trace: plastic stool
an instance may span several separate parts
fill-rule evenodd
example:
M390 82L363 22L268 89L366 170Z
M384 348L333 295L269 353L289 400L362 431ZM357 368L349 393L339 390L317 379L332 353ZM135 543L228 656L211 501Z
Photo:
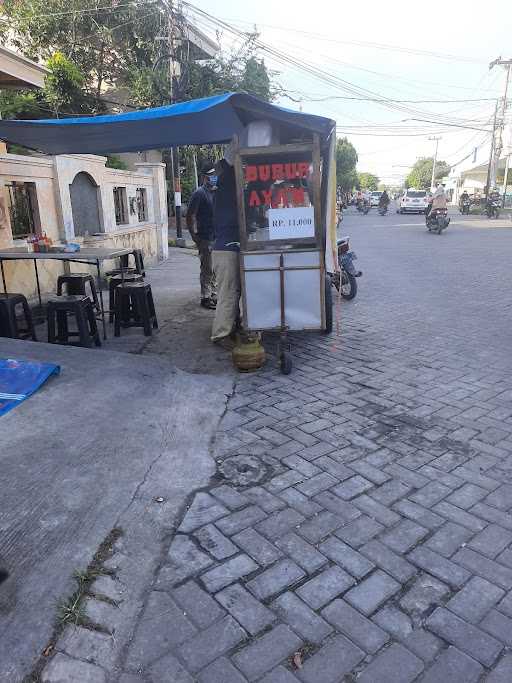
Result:
M119 257L120 267L107 272L104 274L108 277L119 275L122 273L129 274L137 273L145 277L145 273L143 255L143 251L139 249L134 249L131 254L126 254ZM129 267L129 257L133 255L134 263L134 267Z
M66 285L66 295L87 295L86 288L86 284L89 283L90 291L90 296L97 312L102 311L100 306L94 278L90 273L72 273L70 274L60 275L57 280L57 295L61 296L63 292L63 286Z
M48 332L48 343L73 344L70 338L78 338L76 345L89 348L94 344L99 347L101 342L97 327L92 301L86 296L78 295L68 295L49 300L47 310ZM73 315L76 320L78 331L69 331L68 320L68 315ZM54 327L57 322L57 335Z
M135 273L130 274L116 275L111 278L109 282L109 322L112 323L114 318L115 296L115 289L120 285L124 283L141 282L143 281L143 275Z
M115 336L120 336L120 327L142 327L146 336L152 335L152 328L157 330L158 326L150 283L143 282L136 282L122 284L115 288L115 302L114 313L115 317L114 328Z
M30 308L27 300L24 295L17 293L10 294L0 293L0 336L8 337L18 339L30 339L37 341ZM22 306L23 315L25 322L25 327L20 329L16 308Z

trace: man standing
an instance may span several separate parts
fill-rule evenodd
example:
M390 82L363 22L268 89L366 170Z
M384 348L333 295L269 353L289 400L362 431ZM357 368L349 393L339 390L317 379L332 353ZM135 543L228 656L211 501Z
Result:
M212 266L212 242L214 237L213 222L213 189L216 182L215 171L211 164L207 164L202 171L202 184L191 196L186 216L188 230L199 251L200 263L201 306L210 309L216 309L215 277Z
M240 261L239 257L240 243L236 194L236 186L234 169L232 165L231 152L228 147L224 158L216 165L217 175L217 186L214 199L214 231L215 235L212 254L214 271L216 279L218 297L215 318L213 324L211 340L229 349L234 347L232 335L235 329L239 315L239 302L241 290L240 275Z

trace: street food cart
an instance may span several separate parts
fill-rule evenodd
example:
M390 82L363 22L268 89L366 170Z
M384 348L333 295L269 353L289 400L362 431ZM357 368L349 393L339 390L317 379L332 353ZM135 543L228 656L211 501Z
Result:
M328 166L322 164L322 149L319 135L312 133L307 141L258 147L235 146L235 171L237 187L240 234L243 325L248 331L278 331L280 335L278 354L281 371L288 375L292 365L288 331L317 331L330 332L332 328L332 302L330 276L326 271L326 203L322 201L322 177Z
M332 312L330 274L338 270L336 238L335 122L326 118L295 111L273 105L247 94L228 93L222 95L151 109L115 115L39 121L0 121L0 137L42 151L52 153L89 153L102 154L170 147L180 145L231 144L234 151L240 238L243 323L246 330L280 332L279 357L282 372L291 371L288 332L307 330L329 332L332 328ZM247 133L259 124L270 131L270 137L261 145L261 138Z

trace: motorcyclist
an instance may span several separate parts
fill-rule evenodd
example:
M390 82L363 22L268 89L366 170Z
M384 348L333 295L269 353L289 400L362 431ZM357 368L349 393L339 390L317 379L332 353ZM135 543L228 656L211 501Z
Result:
M429 204L425 213L426 220L428 223L428 218L431 212L438 209L447 209L447 199L442 185L439 185L431 197L431 201L429 201Z
M379 199L379 208L382 208L387 209L389 205L390 201L389 195L388 194L386 190L384 190Z
M499 208L501 208L501 196L499 191L495 186L489 193L487 197L486 205L486 209L489 217L492 217L493 213L496 212L496 217L498 217L499 212Z
M488 203L490 203L494 201L499 201L501 198L499 191L495 186L490 192L488 198Z
M460 196L459 202L459 206L461 209L464 203L464 202L470 199L468 192L465 189Z

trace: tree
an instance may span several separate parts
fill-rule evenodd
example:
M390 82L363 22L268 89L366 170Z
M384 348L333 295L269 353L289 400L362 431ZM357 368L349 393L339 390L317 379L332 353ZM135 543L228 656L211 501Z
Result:
M269 73L263 60L258 60L253 54L245 60L243 76L239 85L240 90L253 94L267 101L272 100L271 85L271 81Z
M0 91L0 110L4 118L33 119L58 117L64 114L88 114L94 107L93 98L83 89L84 81L84 75L76 65L61 53L57 52L49 58L46 65L49 71L45 78L45 83L43 89L35 91L25 90L8 90Z
M87 108L88 99L83 89L85 78L83 74L77 66L60 52L57 52L47 60L47 67L50 72L45 79L45 84L43 92L43 99L51 108L57 116L63 111L65 112L70 111L74 113Z
M176 58L181 64L181 76L171 85L169 75L169 48L166 39L156 39L167 35L167 16L158 0L148 3L113 0L5 0L0 1L0 12L7 21L0 21L0 39L6 36L20 52L33 59L48 61L53 67L46 91L34 99L30 94L15 101L9 100L7 110L11 117L38 118L67 113L98 113L106 110L106 101L111 98L121 103L121 110L126 104L141 107L160 106L174 101L184 101L230 91L249 92L270 102L281 89L275 82L275 72L269 71L263 60L257 57L256 33L248 35L244 45L229 52L220 52L212 59L200 63L189 57L188 42L178 40ZM179 30L184 21L183 16L175 11L173 18ZM187 148L180 148L180 164L187 158ZM169 153L164 151L164 160L169 162ZM41 111L36 117L32 114L39 107Z
M430 189L432 177L432 173L434 160L433 157L422 157L416 162L407 177L405 182L407 187L409 187L424 190ZM445 161L437 161L436 166L435 181L439 180L448 174L450 170L450 166Z
M367 172L358 173L358 187L361 189L366 189L372 191L376 191L378 187L379 183L379 177Z
M93 93L97 109L102 110L101 98L106 86L111 86L116 83L125 84L132 70L139 67L150 67L155 64L162 49L161 42L154 39L165 30L165 19L156 4L112 2L110 7L101 0L4 0L1 12L8 21L0 22L0 37L8 37L13 46L28 57L37 61L50 59L57 51L74 63L83 75L83 90Z
M169 52L167 41L155 39L167 34L167 18L159 2L146 3L93 0L2 0L0 12L7 21L0 23L0 39L8 37L17 50L36 61L52 59L56 53L60 53L81 71L83 79L82 90L92 98L90 114L104 110L109 88L128 88L128 103L140 106L157 106L171 102L171 88L169 80ZM177 57L182 65L182 75L173 85L174 100L185 100L203 97L228 90L252 93L270 101L280 89L273 81L275 76L257 56L256 40L258 36L254 34L249 35L243 47L226 54L221 52L214 59L199 63L190 59L186 41L178 42ZM174 18L178 28L184 21L180 13L175 13Z
M358 159L357 151L354 146L345 137L337 140L336 145L336 171L337 185L344 191L351 191L357 183L357 177L356 166Z

